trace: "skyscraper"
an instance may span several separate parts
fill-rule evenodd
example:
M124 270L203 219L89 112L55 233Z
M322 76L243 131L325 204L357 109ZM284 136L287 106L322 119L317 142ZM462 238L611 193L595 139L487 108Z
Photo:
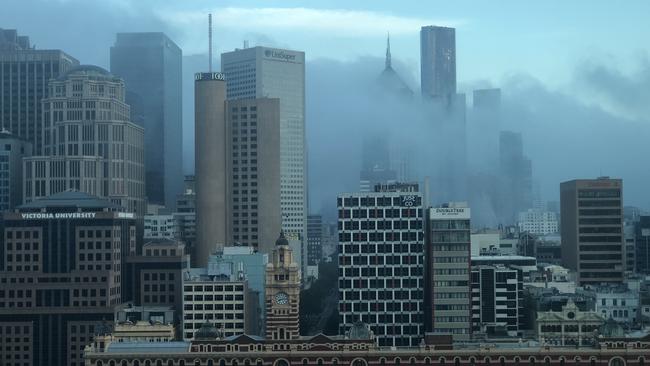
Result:
M499 170L502 190L501 207L501 217L502 223L509 224L513 224L516 222L518 213L533 207L532 178L532 165L531 160L524 155L523 148L523 142L521 133L506 131L501 131L499 139Z
M624 265L624 246L622 202L622 180L605 177L601 177L597 179L582 179L563 182L560 186L561 212L561 229L562 265L578 273L576 281L580 285L610 282L619 283L623 281Z
M435 26L425 26L421 28L420 36L421 66L421 88L422 96L426 98L448 98L456 93L456 58L455 35L455 29L451 28Z
M48 96L47 89L49 80L57 77L79 63L76 59L59 50L38 50L31 46L28 36L19 36L15 30L0 29L0 124L3 129L31 143L35 154L42 153L43 136L42 125L43 112L41 100Z
M23 199L23 165L22 158L32 156L32 144L4 130L0 132L0 211L5 211L14 208L22 203Z
M196 228L197 242L192 254L192 262L201 267L205 267L210 254L222 248L227 242L229 217L228 212L228 198L227 193L229 187L227 157L226 112L225 114L226 84L224 75L220 73L196 73L195 78L195 164L196 186Z
M423 320L424 262L424 238L422 212L422 197L417 184L394 183L375 186L374 192L345 194L338 195L337 202L339 217L339 310L340 316L339 331L341 335L357 321L362 321L370 325L381 346L418 346L424 334Z
M118 307L128 300L130 284L126 259L136 251L136 221L133 214L116 205L81 192L62 192L21 206L14 212L4 212L1 231L0 288L0 344L5 346L0 352L3 364L77 366L84 366L83 350L104 323L111 322Z
M125 102L124 82L98 66L83 65L73 68L49 83L48 98L43 100L44 120L44 138L43 155L24 158L24 191L25 202L31 202L46 196L72 189L105 198L140 216L144 215L144 130L130 121L130 108Z
M182 141L182 50L163 33L118 33L115 44L110 51L110 68L112 73L124 79L126 87L126 102L132 107L133 122L140 124L145 130L146 195L150 203L162 204L174 209L176 196L183 191Z
M280 138L281 142L280 159L280 183L281 191L282 227L286 234L299 234L304 241L306 236L307 194L305 123L305 56L303 52L257 46L252 48L239 49L221 54L221 67L227 78L227 99L280 98Z
M470 333L470 249L470 209L463 203L449 203L436 208L427 209L427 235L426 262L425 315L427 331L437 334L452 335L455 340L468 340Z

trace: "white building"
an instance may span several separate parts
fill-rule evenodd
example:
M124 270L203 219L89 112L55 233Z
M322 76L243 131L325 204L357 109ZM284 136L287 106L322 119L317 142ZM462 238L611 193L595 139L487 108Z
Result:
M221 54L221 67L227 78L227 99L280 98L280 138L281 142L280 153L280 202L282 213L282 228L286 234L297 233L306 241L306 204L307 200L306 187L307 182L306 167L305 120L305 52L263 47L258 47L239 49Z
M618 322L632 324L637 321L640 303L639 302L639 292L629 289L624 285L619 286L589 286L579 292L589 297L593 300L595 307L595 311L605 319L611 318Z
M171 239L179 237L177 232L178 226L176 221L174 215L144 215L144 239L163 238Z
M559 226L557 216L555 212L535 210L531 209L519 213L519 217L518 224L520 232L526 232L537 235L544 235L556 233L559 231Z

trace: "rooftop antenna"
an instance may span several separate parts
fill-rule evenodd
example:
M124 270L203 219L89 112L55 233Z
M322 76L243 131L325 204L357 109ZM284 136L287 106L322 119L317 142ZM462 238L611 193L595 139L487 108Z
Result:
M390 43L390 35L388 31L387 33L387 44L386 53L385 66L387 69L391 68L391 62Z
M212 70L212 15L213 14L209 13L208 18L209 27L208 31L209 45L209 56L208 54L209 60L209 71L211 74Z

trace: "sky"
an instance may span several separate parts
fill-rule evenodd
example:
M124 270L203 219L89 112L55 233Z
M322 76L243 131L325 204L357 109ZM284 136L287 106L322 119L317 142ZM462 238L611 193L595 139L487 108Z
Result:
M540 184L543 197L549 200L557 199L559 181L607 174L625 178L627 203L650 208L650 197L646 189L650 174L647 158L650 154L650 41L650 2L646 1L508 1L255 1L69 0L2 0L0 7L0 28L17 28L39 48L62 49L87 64L109 67L109 51L117 32L163 31L184 50L184 159L186 172L191 172L193 148L192 73L207 68L207 13L213 13L214 59L218 68L219 53L243 46L244 39L255 45L283 47L305 51L307 60L307 127L310 152L310 192L332 191L312 199L316 208L320 200L329 200L336 190L353 190L358 182L356 166L349 169L349 177L328 182L335 168L326 158L330 142L349 121L330 114L322 105L334 100L344 103L355 98L350 87L341 97L341 87L352 80L363 86L382 69L386 38L390 31L392 56L396 69L415 91L419 90L419 30L424 24L456 27L458 85L460 91L467 93L470 107L472 90L481 87L499 87L503 89L505 116L501 128L522 132L526 153L533 161L534 178Z

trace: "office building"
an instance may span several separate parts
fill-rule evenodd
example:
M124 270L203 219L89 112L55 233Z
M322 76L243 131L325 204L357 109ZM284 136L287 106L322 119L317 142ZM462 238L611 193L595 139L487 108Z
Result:
M650 274L650 216L646 215L641 215L639 220L635 225L635 233L636 241L635 239L636 249L635 257L636 263L636 271L645 274Z
M338 260L339 264L339 311L340 317L339 330L341 334L359 320L368 324L376 336L380 346L417 346L424 335L423 319L424 263L424 237L422 213L422 195L417 184L409 183L376 185L374 192L342 194L337 197L339 238ZM465 295L470 294L467 286ZM465 297L467 307L470 301ZM465 276L469 266L467 262Z
M534 210L535 209L528 209L527 211L521 212L519 214L518 224L520 232L525 232L536 235L545 235L557 233L559 232L559 224L557 216L554 212Z
M0 133L0 212L9 210L14 208L21 204L23 199L23 167L22 158L32 156L32 144L3 130Z
M323 224L321 215L309 215L307 221L307 266L317 266L322 258L323 250L322 246L323 242Z
M144 216L144 239L172 239L180 237L177 231L178 224L177 226L174 215L150 215L148 214Z
M625 272L631 274L636 272L636 254L637 250L636 239L636 223L632 222L624 221L624 242L625 240L624 249L624 264Z
M635 290L629 289L627 285L623 284L621 285L608 285L586 286L585 288L576 290L578 293L590 299L595 306L595 312L600 315L603 319L612 319L617 322L621 323L625 323L629 326L634 324L638 320L640 301L639 289Z
M507 268L515 269L521 272L524 281L530 281L532 277L537 270L537 261L535 257L530 257L514 255L482 255L478 256L471 256L471 266L503 266Z
M195 78L195 147L196 223L196 245L192 253L192 261L196 261L196 266L205 267L210 254L223 248L227 242L228 228L230 217L227 212L229 205L227 193L229 187L227 157L226 113L225 109L226 91L226 82L222 73L196 73Z
M281 229L282 222L281 199L281 137L280 118L281 102L277 99L262 98L230 100L226 102L226 134L229 138L226 147L227 160L226 164L230 186L227 192L229 203L228 215L231 221L229 225L231 232L228 237L230 243L253 247L262 252L269 254L273 249L273 243Z
M397 178L396 172L390 168L390 159L389 142L386 136L375 135L373 136L365 136L362 145L362 149L360 179L360 192L372 192L376 184L384 184L395 183Z
M127 258L136 252L136 221L133 214L114 204L81 192L66 191L20 206L15 212L4 212L2 223L0 273L0 322L3 363L37 365L63 365L84 366L83 349L92 339L96 327L113 319L113 314L121 304L129 299L130 277L126 263Z
M42 154L42 147L44 142L43 121L43 107L41 100L48 96L48 83L50 79L55 79L79 63L76 59L60 50L39 50L32 46L27 36L19 36L16 30L0 29L0 125L2 129L32 144L35 154Z
M453 28L434 26L423 26L420 31L421 81L421 92L423 97L428 98L448 98L456 93L456 52L455 29Z
M186 253L193 253L196 243L196 199L195 176L191 175L192 176L185 176L184 192L177 196L176 206L176 210L173 214L176 226L176 231L178 235L178 239L184 243ZM196 260L195 258L191 258L193 265Z
M426 283L424 293L426 331L440 335L451 335L454 340L468 340L470 335L470 272L470 209L465 203L449 203L436 208L427 209L426 226L427 241L426 246Z
M239 49L221 54L221 67L227 78L228 88L228 99L278 98L280 102L280 166L281 208L282 228L286 234L294 233L299 234L302 241L306 238L307 195L306 153L305 132L305 56L304 52L258 46L258 47Z
M182 50L163 33L152 32L148 33L117 33L114 46L110 48L110 72L123 79L126 87L126 101L131 107L133 121L144 128L146 180L146 194L148 202L164 205L173 210L176 202L176 196L183 191L182 142Z
M532 207L533 203L532 184L532 162L524 155L523 142L521 134L509 131L501 131L499 138L499 172L501 180L502 196L500 207L500 222L508 224L514 224L517 220L518 213L525 211Z
M377 83L381 91L386 95L403 99L404 100L408 100L412 98L414 93L408 85L394 69L392 66L392 58L390 48L390 39L388 35L387 39L384 71L382 71L377 79Z
M300 335L299 317L301 273L299 264L294 262L293 253L288 241L281 232L279 237L275 242L275 247L266 266L265 289L265 338L272 340L293 340L298 339Z
M245 280L234 277L193 276L191 273L187 273L183 283L183 339L192 340L196 331L206 322L212 323L218 329L227 337L251 332L247 323L248 316L247 312L249 304L247 283Z
M561 212L561 229L562 261L563 265L577 273L577 281L579 285L596 284L607 282L619 283L623 281L624 263L623 259L624 245L622 206L622 180L605 177L601 177L597 179L583 179L564 182L560 184Z
M482 266L472 266L471 272L472 304L472 332L491 335L504 333L510 336L516 336L524 317L523 278L521 271L500 265L496 266Z
M24 192L25 202L31 202L46 196L72 189L105 198L139 216L144 215L144 130L131 122L129 106L124 101L124 82L98 66L80 66L70 70L56 79L50 81L48 97L43 99L44 119L44 155L24 158Z

